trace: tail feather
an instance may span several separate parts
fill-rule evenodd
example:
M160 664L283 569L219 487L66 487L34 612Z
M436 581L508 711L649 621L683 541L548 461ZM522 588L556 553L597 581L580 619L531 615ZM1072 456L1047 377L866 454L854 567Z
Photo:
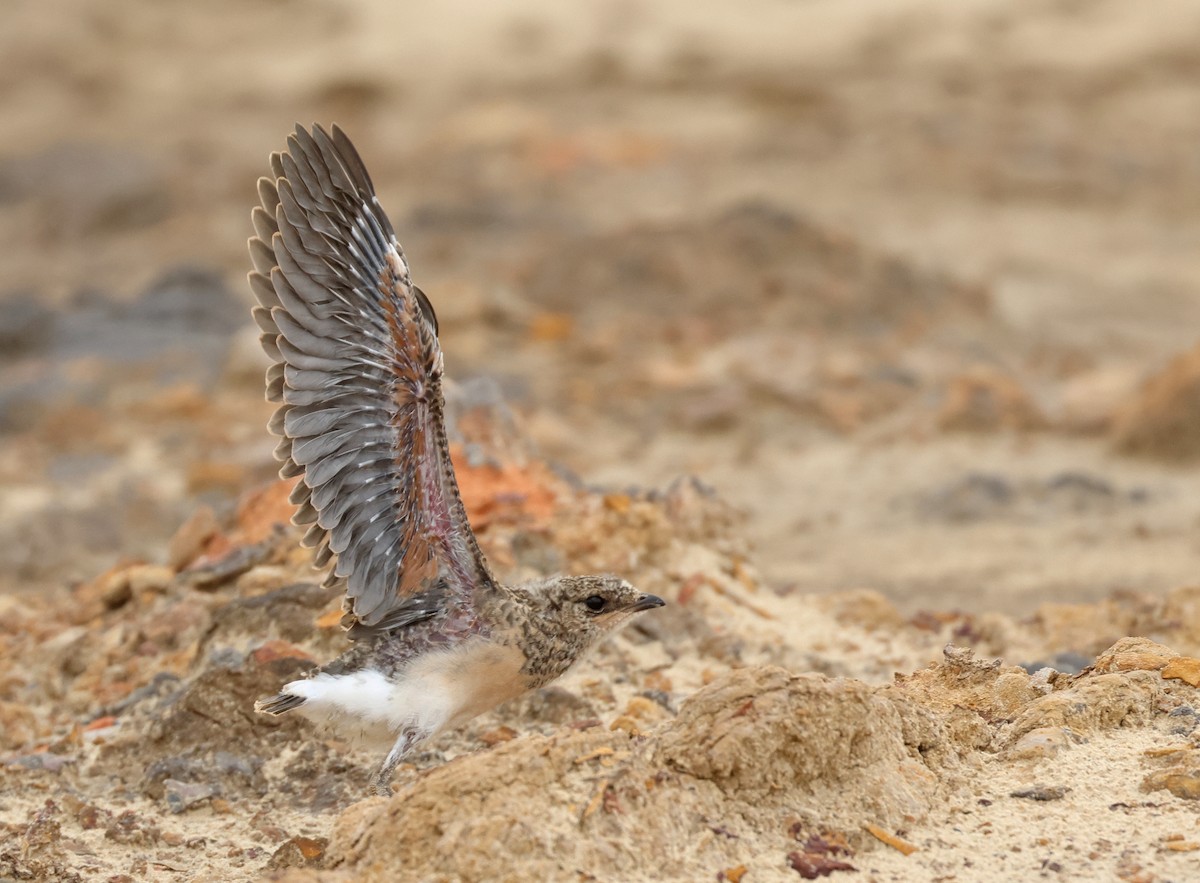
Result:
M280 693L271 698L258 700L254 706L256 712L277 716L304 704L307 700L303 697L286 693Z

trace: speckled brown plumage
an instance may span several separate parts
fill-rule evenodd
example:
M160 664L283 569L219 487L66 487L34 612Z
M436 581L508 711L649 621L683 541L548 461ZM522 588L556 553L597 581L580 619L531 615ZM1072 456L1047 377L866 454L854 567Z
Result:
M286 152L271 155L272 177L259 180L260 206L254 209L250 285L260 305L253 312L272 363L267 373L267 398L280 404L269 426L280 439L276 452L283 477L295 477L296 523L310 525L303 542L316 548L315 565L331 565L328 581L345 586L349 648L341 657L255 706L264 713L279 714L295 709L332 724L387 733L394 742L375 783L384 791L397 763L415 744L564 673L600 639L637 613L664 603L613 576L557 577L522 586L500 586L490 571L467 520L449 456L441 388L443 360L434 308L410 277L408 265L358 152L339 128L297 127Z

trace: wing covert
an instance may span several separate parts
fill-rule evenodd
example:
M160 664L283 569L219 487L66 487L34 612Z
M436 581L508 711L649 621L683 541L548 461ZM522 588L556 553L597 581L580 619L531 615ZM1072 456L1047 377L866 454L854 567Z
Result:
M356 149L336 125L329 134L318 125L309 132L298 125L285 153L271 155L272 178L259 179L260 206L251 213L256 235L248 243L254 270L248 279L259 304L254 310L264 349L275 363L267 371L267 398L280 404L269 426L280 439L275 453L284 477L301 476L290 499L298 507L293 522L310 525L303 542L318 549L313 559L318 567L335 560L328 582L345 581L347 610L366 627L377 624L408 598L439 583L464 594L495 585L465 515L448 453L441 388L442 360L434 312L423 292L412 284L407 263Z

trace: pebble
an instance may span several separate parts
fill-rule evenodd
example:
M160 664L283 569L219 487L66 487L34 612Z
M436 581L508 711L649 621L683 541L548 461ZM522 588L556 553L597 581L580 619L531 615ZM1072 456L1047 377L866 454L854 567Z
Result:
M1078 737L1065 727L1039 727L1024 734L1006 753L1007 758L1017 760L1038 760L1056 756L1062 749L1071 747L1072 743L1080 741Z
M1200 451L1200 422L1197 418L1197 391L1200 387L1200 348L1194 348L1171 360L1161 371L1148 379L1118 407L1112 434L1113 445L1118 452L1171 461L1194 460Z
M33 770L44 770L57 773L66 766L76 762L76 757L69 755L64 755L51 752L42 752L33 754L21 755L10 759L6 762L7 766Z
M1060 800L1072 789L1064 786L1035 786L1030 788L1018 790L1010 793L1010 797L1044 802Z
M1169 769L1152 772L1145 777L1141 786L1143 791L1150 792L1165 789L1175 796L1183 799L1200 800L1200 770L1183 766L1176 766Z
M1026 431L1045 428L1047 420L1029 393L1013 378L990 366L978 366L951 380L937 418L939 428L945 431L991 432L1002 429Z
M187 783L172 779L166 779L164 783L164 796L167 804L172 813L178 814L186 811L210 799L216 795L216 790L213 786L206 783Z
M1186 736L1191 734L1196 728L1200 718L1192 707L1187 705L1181 705L1168 713L1167 717L1168 731L1173 735Z
M296 867L319 867L324 858L326 849L329 841L325 838L312 838L297 836L287 840L276 849L267 864L267 868L273 870Z
M220 532L220 525L213 510L207 506L200 506L176 532L169 542L167 556L169 566L175 570L180 570L200 555L209 539Z

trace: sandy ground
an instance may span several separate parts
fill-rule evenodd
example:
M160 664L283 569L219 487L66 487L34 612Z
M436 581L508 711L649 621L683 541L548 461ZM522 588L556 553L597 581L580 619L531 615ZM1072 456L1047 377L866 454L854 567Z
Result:
M246 755L215 762L204 728L181 742L163 722L224 675L250 678L232 693L248 702L300 656L332 656L337 636L317 627L328 599L310 598L287 631L269 618L226 636L221 610L309 577L281 539L246 570L195 587L195 561L261 540L263 519L236 508L273 476L258 353L243 278L254 182L295 121L338 121L356 140L440 320L448 371L508 441L480 440L498 462L551 463L556 471L477 498L510 513L482 530L512 579L570 565L621 570L690 607L660 633L623 638L590 674L566 685L590 710L511 709L439 747L462 768L510 750L514 769L545 737L565 759L545 812L575 813L576 828L548 823L543 839L583 837L578 867L541 865L537 843L513 866L427 865L423 876L657 877L651 845L622 824L649 811L596 810L570 756L611 747L614 776L678 775L666 793L725 789L658 836L695 846L675 877L795 878L784 857L820 833L847 837L846 878L979 880L1034 876L1181 880L1200 873L1186 848L1197 836L1185 757L1173 792L1139 790L1192 731L1176 732L1190 686L1176 678L1118 688L1154 694L1087 726L1054 721L1073 735L1044 757L1013 756L1015 720L1038 700L1032 693L1000 714L973 704L988 732L960 728L938 701L887 694L891 679L939 660L947 640L1008 663L1076 671L1124 635L1146 635L1190 659L1196 647L1187 592L1200 568L1200 352L1200 91L1195 82L1200 3L1171 0L1149 9L1115 2L754 2L751 6L631 1L551 7L522 0L416 5L373 2L45 4L12 0L0 33L0 532L0 623L4 641L0 875L254 880L288 837L332 837L322 873L352 875L385 860L354 837L391 817L356 800L371 757L337 766L337 746L245 721ZM771 665L869 684L887 701L928 710L945 758L931 762L904 716L881 752L911 779L911 807L859 801L878 781L817 768L766 789L689 767L681 743L708 752L683 710L698 691ZM693 474L741 515L662 526L664 549L644 553L624 502ZM588 541L536 522L546 493L588 530L598 506L634 535L587 554ZM669 715L609 731L642 692L669 693ZM419 762L400 788L437 795L439 756ZM867 823L900 832L921 850L908 857L862 833ZM740 816L736 839L695 824L720 805ZM176 815L163 779L213 790ZM321 796L281 785L315 767L334 769ZM1055 801L1008 797L1030 783L1072 788ZM805 709L808 686L787 688L783 708ZM228 546L195 546L197 523ZM281 638L293 647L277 661L261 642ZM605 663L629 682L606 693ZM596 717L610 736L568 726ZM725 637L696 645L701 622ZM151 627L170 611L176 636ZM858 796L842 807L828 781ZM508 725L520 738L481 740Z

